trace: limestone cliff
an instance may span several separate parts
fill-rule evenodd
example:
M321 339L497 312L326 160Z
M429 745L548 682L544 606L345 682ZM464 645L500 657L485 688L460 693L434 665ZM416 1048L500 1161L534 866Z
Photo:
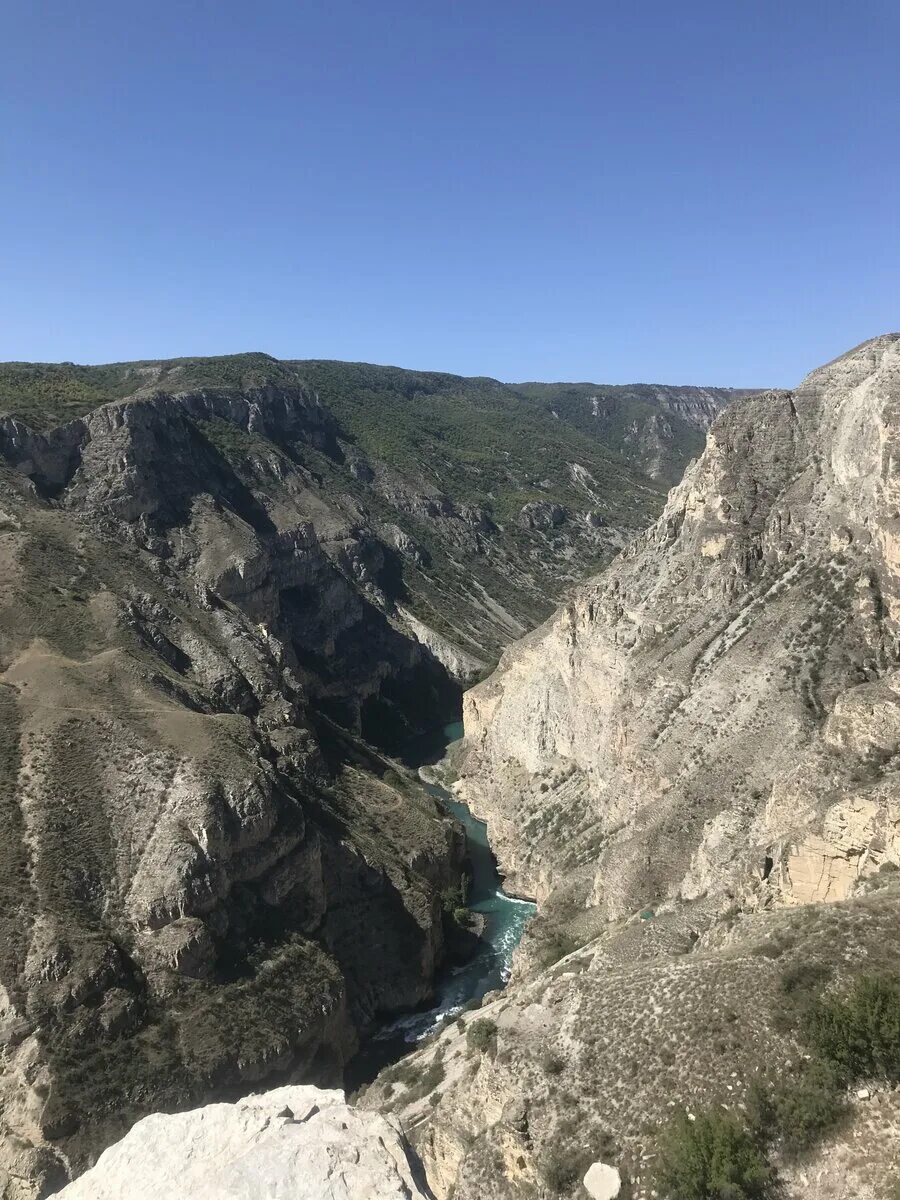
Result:
M82 1169L141 1113L240 1092L262 1079L339 1081L344 1063L378 1013L415 1005L426 997L443 952L442 892L459 883L463 850L462 833L415 783L377 748L440 716L455 689L444 668L391 619L378 581L383 547L319 500L298 466L264 434L315 453L334 452L332 421L307 391L288 387L260 392L161 394L100 406L52 439L9 420L0 431L0 800L3 814L0 991L0 1195L33 1197ZM243 476L204 430L212 427L241 443Z
M541 628L507 651L495 675L466 695L465 726L470 751L460 790L486 817L516 887L546 897L560 881L581 877L587 904L616 919L665 902L801 903L844 898L885 862L900 862L900 810L893 761L900 746L896 457L900 439L900 336L877 338L811 374L797 390L735 401L713 424L704 454L671 494L658 522Z
M209 494L226 484L234 500L252 498L278 527L297 507L339 569L349 571L397 629L428 647L461 682L478 678L506 644L546 617L567 587L594 571L658 513L665 495L660 483L680 477L687 460L698 452L710 415L738 393L725 389L593 386L592 398L582 394L583 385L507 385L494 381L352 363L280 361L259 353L212 358L83 366L71 364L0 364L0 438L7 460L53 499L81 469L107 404L125 401L131 428L100 432L94 461L103 476L106 450L131 444L135 452L123 472L165 471L165 437L156 436L164 424L180 442L188 435L198 456L219 466ZM147 497L136 477L129 499L136 515ZM79 493L98 501L104 491L81 488ZM123 513L122 497L107 496Z
M453 714L462 680L478 676L502 645L531 625L586 565L604 561L657 511L663 497L639 454L558 418L547 402L497 383L347 364L289 363L254 354L94 367L8 363L0 372L0 533L0 799L4 828L0 916L0 1195L28 1199L79 1173L140 1114L240 1094L260 1080L333 1082L376 1017L423 1001L443 954L442 894L459 885L463 849L459 829L387 755L415 733ZM641 427L664 403L608 401ZM689 423L669 408L673 436L660 452L684 454Z

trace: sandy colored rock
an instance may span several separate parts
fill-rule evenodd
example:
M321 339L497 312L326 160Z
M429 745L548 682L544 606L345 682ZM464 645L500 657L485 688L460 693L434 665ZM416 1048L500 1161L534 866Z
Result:
M773 392L737 401L714 421L704 453L672 491L660 520L546 624L506 651L495 674L465 695L466 758L458 791L488 824L512 886L543 898L581 877L580 899L615 920L666 902L727 895L748 904L817 902L844 898L885 863L900 864L898 789L891 763L900 741L895 651L900 637L900 581L893 552L900 485L893 465L900 454L900 336L886 334L815 371L793 392Z
M458 792L486 821L510 887L541 900L516 957L510 987L476 1014L496 1027L493 1052L472 1055L464 1029L450 1028L406 1064L409 1078L423 1077L439 1059L443 1078L432 1097L422 1097L386 1071L364 1100L404 1119L440 1200L534 1200L578 1184L594 1161L616 1168L636 1200L654 1197L659 1133L678 1110L746 1112L751 1088L789 1077L809 1048L788 1000L795 986L845 988L862 973L900 970L896 923L900 915L900 785L896 753L900 584L896 512L900 507L900 334L872 340L811 374L797 390L739 400L714 422L704 454L670 495L661 520L540 628L506 651L495 674L466 694ZM869 1099L849 1093L845 1120L797 1161L777 1158L785 1200L880 1200L893 1185L900 1125L895 1092L867 1088Z

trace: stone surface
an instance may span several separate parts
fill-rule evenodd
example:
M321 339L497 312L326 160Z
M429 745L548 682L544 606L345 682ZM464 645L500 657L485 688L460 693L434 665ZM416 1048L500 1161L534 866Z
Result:
M308 530L327 556L404 632L411 632L397 612L398 601L460 663L467 683L469 658L493 663L503 646L548 615L563 590L603 564L659 511L664 498L663 485L679 477L715 413L739 392L728 389L619 386L586 393L582 385L504 385L499 382L352 363L282 362L260 353L210 359L162 361L83 368L68 364L1 364L0 391L14 416L0 415L0 454L47 498L76 493L130 521L158 515L167 435L189 436L212 481L207 493L250 520L267 517L281 528L299 506ZM256 586L266 579L266 557L235 521L228 521L231 539L242 536L240 580ZM523 501L551 511L552 520L518 520ZM187 501L176 449L172 500ZM214 544L205 559L214 566L223 548ZM222 467L236 466L237 481Z
M78 1171L143 1113L197 1104L217 1089L245 1090L272 1076L334 1083L376 1014L426 1000L444 949L441 892L457 883L462 869L463 833L385 752L385 747L438 719L457 692L444 667L400 625L379 582L385 547L322 496L298 460L337 452L334 420L307 389L145 395L100 407L53 435L37 436L15 421L0 428L0 494L7 519L0 531L0 974L0 1196L26 1200Z
M621 1188L621 1178L617 1169L607 1164L600 1162L595 1162L588 1169L584 1177L583 1184L585 1190L593 1200L614 1200L619 1195Z
M792 393L770 393L737 401L712 425L705 452L673 491L658 522L543 626L506 651L497 672L466 695L464 718L469 753L457 790L488 823L514 888L545 898L580 873L587 902L615 919L657 904L717 895L750 903L807 903L845 898L885 863L900 864L900 797L890 763L900 744L897 662L900 604L895 510L900 492L895 465L900 444L900 337L888 334L815 371Z
M148 1116L136 1124L121 1141L106 1150L92 1169L57 1194L62 1200L196 1200L424 1200L398 1122L346 1106L341 1092L304 1087L283 1087L229 1104L214 1104L181 1114Z
M459 682L479 675L503 645L545 614L564 586L615 552L663 501L635 443L613 463L606 445L625 406L641 430L647 414L663 408L673 436L661 444L663 472L681 472L681 456L731 392L610 390L596 413L579 392L552 416L545 393L510 392L498 383L347 364L293 364L253 355L94 367L5 364L2 393L16 415L0 415L0 1074L0 1195L27 1200L80 1170L143 1113L195 1105L218 1089L244 1090L269 1078L333 1082L376 1015L415 1006L427 997L444 949L441 894L460 882L461 831L388 755L414 734L445 720L458 703ZM508 435L511 456L482 465L480 426L512 408L518 420L553 436L555 458L540 453L538 478L527 455L546 439ZM515 519L523 502L563 493L566 511L526 530ZM462 454L428 422L427 405L461 420ZM522 498L501 518L490 501L497 490ZM373 389L391 416L371 425ZM394 416L416 451L405 457Z

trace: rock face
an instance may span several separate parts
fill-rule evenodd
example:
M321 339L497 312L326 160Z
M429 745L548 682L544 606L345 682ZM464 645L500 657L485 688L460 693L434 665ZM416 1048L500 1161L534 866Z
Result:
M620 1194L621 1186L621 1178L617 1169L601 1162L596 1162L591 1164L584 1176L583 1185L591 1200L614 1200Z
M565 588L593 572L657 515L665 497L661 485L679 477L689 457L699 451L709 415L738 393L726 389L594 388L603 401L601 417L576 386L569 404L569 385L506 385L493 381L351 363L282 362L257 353L223 358L78 367L71 364L0 364L0 440L7 458L49 498L64 490L80 466L102 402L126 399L137 453L155 450L141 468L133 458L123 469L140 473L153 493L165 467L165 440L157 438L160 395L167 395L165 420L190 432L196 452L207 459L211 448L269 514L303 496L304 515L339 570L349 569L400 631L427 645L446 648L442 659L462 683L479 677L506 644L546 618ZM128 429L101 436L98 452L101 468L106 450L130 440ZM642 449L658 416L667 428L646 455ZM138 485L128 493L135 517L148 496ZM133 409L143 402L144 424Z
M248 1096L233 1104L215 1104L173 1116L151 1115L138 1122L121 1141L104 1151L95 1167L56 1195L63 1200L176 1200L426 1200L407 1152L405 1140L396 1121L346 1106L341 1092L294 1086Z
M471 750L461 790L490 825L517 888L546 898L558 880L581 874L586 902L615 919L667 902L805 903L846 898L884 863L900 863L900 806L891 760L900 747L896 456L900 441L900 337L887 335L811 374L797 390L736 401L712 426L704 455L673 491L657 524L548 623L507 651L496 674L466 696L465 728Z
M365 1102L393 1107L410 1129L436 1194L458 1200L526 1200L574 1190L597 1159L619 1170L635 1198L652 1196L656 1134L676 1108L745 1110L754 1080L788 1078L806 1052L800 1017L786 1018L798 980L840 989L859 972L900 971L896 924L900 916L900 803L898 475L900 456L900 334L870 341L810 375L797 390L737 400L712 424L705 452L671 494L660 520L543 626L506 651L496 672L465 697L466 744L457 789L484 819L512 889L540 899L506 992L417 1053L401 1073L383 1073ZM878 1200L889 1191L900 1137L898 1094L881 1091L876 1116L858 1090L848 1094L846 1122L799 1161L780 1163L784 1196L796 1200L822 1195ZM406 1081L429 1077L441 1080L428 1099Z
M651 1200L658 1134L676 1111L744 1110L756 1084L795 1076L804 1050L784 1018L789 1001L784 981L831 975L839 988L862 967L897 971L900 957L895 931L900 912L900 887L886 879L875 893L833 903L734 914L700 932L701 912L673 907L646 921L612 922L552 965L520 973L503 994L448 1029L396 1069L384 1072L365 1096L364 1103L399 1116L423 1164L429 1184L440 1200L544 1200L557 1195L576 1195L598 1159L622 1178L618 1195ZM841 1126L797 1161L779 1165L785 1200L814 1200L820 1196L877 1200L890 1194L900 1143L900 1092L882 1088L877 1106L851 1092ZM425 1078L438 1080L429 1096L416 1084ZM594 1175L600 1195L612 1195Z

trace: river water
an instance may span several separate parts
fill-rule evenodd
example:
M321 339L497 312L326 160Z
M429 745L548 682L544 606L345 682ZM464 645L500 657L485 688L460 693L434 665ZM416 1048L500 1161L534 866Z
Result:
M404 1015L389 1022L370 1037L348 1068L348 1086L356 1086L371 1079L378 1070L408 1053L416 1043L434 1032L488 992L502 988L509 978L513 953L535 908L533 903L506 895L488 839L485 823L478 820L444 788L428 782L425 787L463 825L466 835L470 877L468 907L482 916L483 926L474 954L463 964L445 968L436 981L434 999L427 1009ZM436 761L451 743L463 735L461 722L443 726L439 739L434 736L411 747L406 759L412 767Z

